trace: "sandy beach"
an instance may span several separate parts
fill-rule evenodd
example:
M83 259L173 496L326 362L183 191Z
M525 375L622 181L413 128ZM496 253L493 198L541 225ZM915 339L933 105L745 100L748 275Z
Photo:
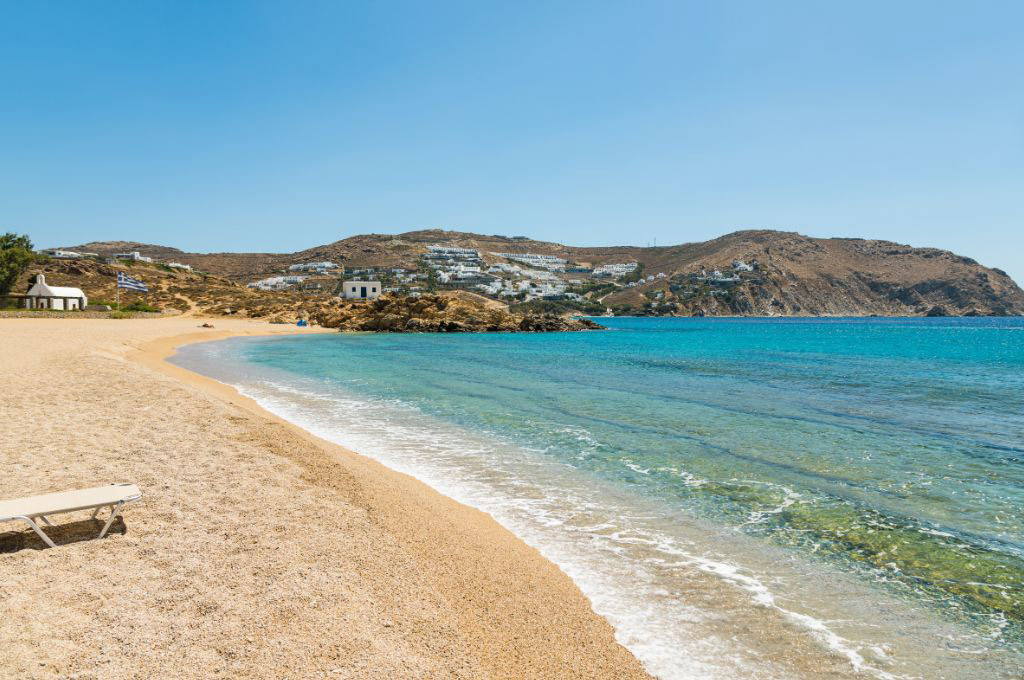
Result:
M269 414L225 386L162 361L179 344L238 335L297 331L293 328L235 319L215 319L216 329L199 329L200 319L183 317L157 320L0 319L0 416L2 420L0 500L123 481L138 484L145 494L103 540L94 540L99 526L84 512L55 517L58 527L47 531L59 546L50 550L24 524L0 524L0 678L648 678L638 661L614 640L612 629L564 573L485 514L456 503L415 480L313 436Z

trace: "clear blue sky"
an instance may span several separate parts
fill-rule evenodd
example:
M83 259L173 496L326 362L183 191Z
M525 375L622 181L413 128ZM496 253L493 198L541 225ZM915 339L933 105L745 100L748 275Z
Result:
M779 228L811 234L874 237L951 249L1024 277L1024 2L1008 2L457 2L0 2L0 229L27 232L42 247L98 239L134 239L196 250L292 251L368 231L393 232L434 226L589 244L665 244L704 239L742 228Z

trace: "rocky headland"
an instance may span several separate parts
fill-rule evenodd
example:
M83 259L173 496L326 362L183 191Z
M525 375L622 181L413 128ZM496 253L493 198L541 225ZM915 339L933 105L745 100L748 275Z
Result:
M342 331L391 332L553 332L603 329L603 327L587 319L574 319L551 315L511 313L505 309L474 300L440 295L425 295L418 297L384 295L376 300L342 300L332 305L321 306L311 314L311 321L327 328L336 328Z

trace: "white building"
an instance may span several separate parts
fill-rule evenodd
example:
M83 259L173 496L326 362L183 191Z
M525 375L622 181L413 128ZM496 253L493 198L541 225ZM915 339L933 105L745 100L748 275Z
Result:
M476 288L487 294L493 295L497 295L503 290L502 282L498 281L484 284L476 284Z
M82 253L71 251L56 249L42 251L46 254L57 259L79 259L85 256Z
M733 260L732 265L733 269L737 271L748 272L753 272L755 268L751 265L741 260Z
M490 266L487 271L488 273L495 274L505 273L515 275L521 275L523 270L518 266L506 263L497 263Z
M167 262L166 266L174 269L178 269L186 271L192 271L192 267L190 265L174 262Z
M433 245L427 247L428 256L451 258L466 258L479 259L480 255L478 250L474 249Z
M740 277L733 273L728 276L724 275L721 271L716 269L711 274L706 277L707 280L716 283L734 283L740 281Z
M636 270L638 265L635 261L628 263L618 263L601 265L593 270L594 277L617 277L625 275Z
M339 265L333 262L327 261L315 262L293 264L289 266L289 271L308 271L320 273L324 273L339 267Z
M247 284L247 288L253 288L266 291L277 290L285 290L301 283L310 277L308 276L291 275L287 276L281 276L271 277Z
M492 255L508 259L532 266L555 270L564 270L567 260L556 256L531 253L510 253L506 252L500 253L491 252Z
M343 282L343 289L342 294L345 299L375 299L379 297L382 291L382 287L380 281L360 280L349 280Z
M126 253L114 254L112 258L123 260L128 260L151 263L154 260L150 257L142 256L139 251L132 251L134 252Z
M37 274L35 282L26 295L24 306L29 309L47 309L62 310L83 309L88 303L88 299L80 288L51 286L46 284L44 274Z

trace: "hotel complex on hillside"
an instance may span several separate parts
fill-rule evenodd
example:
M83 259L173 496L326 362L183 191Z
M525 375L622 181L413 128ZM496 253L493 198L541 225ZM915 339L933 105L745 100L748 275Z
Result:
M289 265L283 273L247 283L248 287L263 290L330 290L344 298L372 299L383 293L401 293L417 295L429 289L465 289L496 298L519 301L581 299L582 295L570 289L574 286L585 286L589 280L602 279L621 287L633 287L664 278L665 274L652 275L630 283L617 283L613 281L636 271L640 265L636 262L608 263L594 267L588 262L574 262L556 255L527 252L487 252L487 260L479 249L435 244L426 247L420 255L417 268L376 266L348 267L332 261L302 262Z

